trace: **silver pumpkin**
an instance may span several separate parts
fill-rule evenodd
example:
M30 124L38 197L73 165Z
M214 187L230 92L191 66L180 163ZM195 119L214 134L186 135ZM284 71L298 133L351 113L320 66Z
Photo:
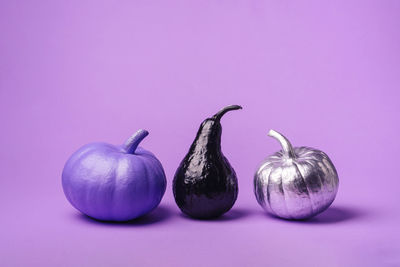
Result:
M261 165L255 175L254 180L254 193L259 204L268 212L276 216L287 219L306 219L312 217L328 208L334 200L338 190L338 186L339 182L337 172L329 157L322 151L307 147L299 147L293 148L288 139L281 134L271 129L268 135L278 140L282 146L282 150L268 157Z

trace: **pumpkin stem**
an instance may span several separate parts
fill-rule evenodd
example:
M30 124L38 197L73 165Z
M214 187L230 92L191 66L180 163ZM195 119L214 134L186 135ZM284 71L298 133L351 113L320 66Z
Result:
M149 132L143 129L140 129L127 140L124 145L125 149L128 154L134 154L139 144L149 133Z
M290 158L295 158L296 156L296 155L292 146L288 139L284 136L278 132L275 132L277 131L271 129L268 134L270 136L274 138L279 141L282 147L282 150L285 155Z
M238 105L230 105L225 107L215 114L212 118L218 121L220 120L223 115L229 111L234 110L242 109L242 107Z

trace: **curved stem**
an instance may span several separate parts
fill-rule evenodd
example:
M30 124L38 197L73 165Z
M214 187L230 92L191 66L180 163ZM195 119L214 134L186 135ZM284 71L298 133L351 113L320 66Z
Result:
M234 110L242 109L242 107L238 105L230 105L225 107L215 114L212 118L218 121L220 120L223 115L229 111Z
M125 149L127 153L131 154L135 153L136 150L139 144L149 133L149 132L143 129L140 129L127 140L124 145Z
M284 136L278 132L275 131L271 129L268 134L270 136L274 138L279 141L282 147L282 150L285 155L290 158L295 158L296 156L296 155L292 146L288 139Z

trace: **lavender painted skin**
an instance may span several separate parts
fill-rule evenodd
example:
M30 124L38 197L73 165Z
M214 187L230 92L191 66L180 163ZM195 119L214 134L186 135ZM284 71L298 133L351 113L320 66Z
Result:
M162 166L158 159L150 152L138 146L141 141L149 134L146 130L139 130L121 146L116 146L105 143L93 143L85 145L76 151L65 164L62 175L62 184L65 196L74 207L83 213L98 220L115 221L125 221L137 218L149 212L158 206L165 192L166 186L166 177Z

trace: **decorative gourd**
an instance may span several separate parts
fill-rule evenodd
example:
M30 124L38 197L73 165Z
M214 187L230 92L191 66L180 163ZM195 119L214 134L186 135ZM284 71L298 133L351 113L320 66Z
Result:
M312 217L328 208L334 200L337 193L339 180L336 169L327 155L323 152L319 150L307 147L299 147L293 148L288 139L281 134L271 129L268 135L278 140L282 146L282 150L268 157L261 165L255 175L254 182L254 190L258 203L268 212L279 217L287 219L306 219Z
M239 105L232 105L224 108L213 116L203 121L191 146L185 157L180 164L175 174L173 182L173 191L176 203L183 213L194 218L203 219L208 219L220 216L230 210L235 203L238 193L238 183L235 171L223 154L221 150L221 139L222 127L220 121L221 117L229 111L241 109Z
M105 143L93 143L85 145L75 152L65 164L62 175L62 184L65 195L71 204L82 213L99 220L116 221L127 221L141 216L149 212L158 206L165 192L166 186L166 179L162 165L152 153L138 146L141 141L149 134L146 130L139 130L122 146L116 146Z

